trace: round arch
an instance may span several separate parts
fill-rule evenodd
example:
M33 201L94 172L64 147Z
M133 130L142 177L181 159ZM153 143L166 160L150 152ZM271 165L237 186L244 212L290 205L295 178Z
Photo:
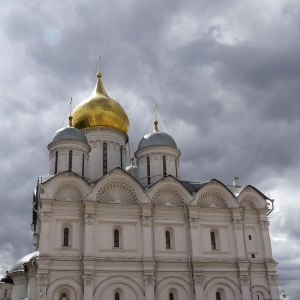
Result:
M256 285L252 287L252 297L254 297L256 293L260 292L261 293L262 293L265 299L270 299L271 297L271 296L268 290L263 286L259 285Z
M104 291L105 289L114 284L122 284L132 289L139 300L144 300L145 298L144 292L138 283L131 279L123 276L114 276L106 279L99 284L94 293L94 299L101 299L101 295Z
M211 279L205 286L204 288L205 298L210 300L209 295L211 295L213 289L218 285L220 286L218 287L226 286L232 291L235 297L235 300L241 300L242 298L241 292L239 288L235 282L230 279L223 277L219 277L217 278Z
M47 300L57 299L58 300L59 289L63 288L70 289L71 293L73 290L73 294L75 294L77 300L80 299L81 291L80 286L78 282L72 279L62 278L60 278L51 283L48 289L47 290Z
M165 289L168 285L171 288L176 288L176 286L178 286L182 288L185 292L189 300L191 299L192 289L189 283L185 280L181 278L171 276L163 279L158 283L157 288L157 292L159 296Z

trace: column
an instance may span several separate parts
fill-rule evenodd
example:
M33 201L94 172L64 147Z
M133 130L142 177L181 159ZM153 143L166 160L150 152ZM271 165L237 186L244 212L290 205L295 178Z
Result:
M205 275L201 275L197 274L199 275L194 275L195 294L195 299L198 300L205 300L204 287L204 285Z
M39 215L39 216L41 223L41 231L40 236L39 247L40 255L47 254L49 253L50 247L49 249L50 233L50 226L52 214L51 212L41 212Z
M191 255L192 260L195 260L200 259L199 244L199 237L198 239L199 234L198 230L199 226L199 220L195 218L191 218L189 219L190 231L190 235Z
M88 201L84 201L84 237L80 238L82 239L80 240L84 242L84 245L81 245L82 249L84 249L84 256L87 257L95 256L94 249L94 230L95 216L95 212L94 203Z
M250 276L246 275L242 275L241 277L240 275L240 282L242 294L242 299L245 300L251 300L250 285Z
M145 300L154 300L154 290L155 276L151 275L146 275L145 277L144 275L145 292Z
M36 278L37 282L37 299L42 300L46 300L46 295L48 284L49 276L45 274L37 274Z
M28 278L28 291L27 296L28 294L28 299L33 300L33 299L37 299L37 291L36 289L37 285L36 281L35 272L33 268L31 268L29 269Z
M259 223L262 234L263 242L264 246L265 256L266 260L273 260L271 246L269 231L269 226L270 222L268 221L260 221Z
M244 240L243 225L243 221L241 220L234 219L233 221L233 225L236 241L236 248L238 259L239 260L245 260L247 257Z
M93 295L94 287L94 275L88 274L90 275L83 275L84 289L84 300L90 300L94 299Z
M270 289L271 299L279 299L278 282L278 276L276 275L269 275L268 278Z
M153 245L152 226L151 205L147 204L143 204L142 209L142 213L143 239L144 259L154 260L153 259Z

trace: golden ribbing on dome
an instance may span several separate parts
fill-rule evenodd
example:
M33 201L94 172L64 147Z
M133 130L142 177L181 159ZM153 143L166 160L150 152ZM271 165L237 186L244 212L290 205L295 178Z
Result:
M73 115L73 125L75 128L82 129L97 127L108 127L119 130L128 135L129 129L129 121L127 115L121 105L117 102L109 97L105 90L101 80L102 74L98 72L97 77L97 84L90 98L81 102L74 110Z

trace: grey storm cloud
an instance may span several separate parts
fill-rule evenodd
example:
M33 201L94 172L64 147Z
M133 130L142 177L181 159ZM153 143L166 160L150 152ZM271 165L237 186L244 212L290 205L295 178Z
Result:
M239 176L242 185L252 184L275 200L275 209L270 216L274 257L279 262L278 269L280 289L285 289L289 300L298 300L299 288L299 212L298 190L300 159L299 119L300 105L300 51L299 28L300 4L296 1L257 1L243 2L230 0L224 1L138 1L134 0L104 1L34 1L30 0L23 4L16 1L6 0L1 2L0 23L0 97L0 136L1 170L0 175L1 201L0 220L0 270L3 274L18 258L32 251L31 215L32 191L39 175L48 174L48 153L47 146L56 130L66 125L70 98L73 97L74 106L89 96L96 82L97 60L100 55L104 84L111 97L118 100L127 112L131 123L130 138L136 148L143 135L152 130L153 103L159 103L159 128L171 134L182 152L180 171L182 180L204 181L215 178L229 185L233 176Z

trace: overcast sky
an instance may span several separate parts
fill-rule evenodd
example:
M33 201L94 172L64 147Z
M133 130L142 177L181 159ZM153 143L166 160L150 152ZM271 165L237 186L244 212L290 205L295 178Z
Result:
M0 276L20 257L32 251L31 214L32 191L39 175L48 174L48 153L47 146L56 130L67 125L66 117L70 96L74 98L74 106L89 96L96 82L97 60L101 54L104 86L112 98L117 99L127 112L131 124L130 139L136 145L145 133L152 130L151 126L153 104L157 102L161 114L159 127L173 136L182 153L180 169L182 180L205 181L214 178L231 185L233 176L239 176L241 185L251 184L275 200L275 209L270 216L273 253L278 265L280 290L285 289L289 300L299 300L300 288L300 220L299 216L300 148L300 34L300 1L286 0L185 0L142 1L134 0L102 0L26 1L2 0L0 14L0 145L1 161L0 184L1 191L0 266Z

